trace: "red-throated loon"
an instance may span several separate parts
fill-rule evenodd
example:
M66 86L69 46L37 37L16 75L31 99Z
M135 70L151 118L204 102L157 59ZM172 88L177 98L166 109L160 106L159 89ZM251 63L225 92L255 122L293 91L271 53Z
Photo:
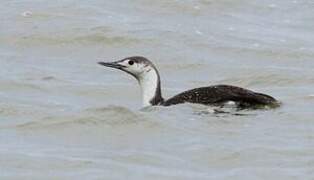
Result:
M142 93L143 106L152 106L157 105L168 106L183 103L195 103L207 105L216 105L220 106L228 102L233 102L240 108L255 108L263 106L277 107L280 103L275 99L268 95L251 91L246 89L234 86L228 85L217 85L192 89L181 93L169 99L164 100L161 93L160 77L158 71L152 62L147 59L147 58L139 56L135 56L131 57L128 57L118 61L112 62L98 62L98 64L113 68L119 69L131 75L137 79L141 87Z

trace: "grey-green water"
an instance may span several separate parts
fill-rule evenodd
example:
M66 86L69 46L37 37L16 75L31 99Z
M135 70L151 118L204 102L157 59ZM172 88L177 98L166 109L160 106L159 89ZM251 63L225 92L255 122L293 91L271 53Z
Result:
M190 179L314 179L314 15L314 2L310 0L279 0L275 1L241 0L184 0L180 1L160 0L79 1L69 0L59 1L3 0L0 5L0 179ZM140 91L136 81L126 74L99 66L95 62L116 60L133 55L143 55L152 60L159 69L162 79L163 96L168 97L190 88L215 84L231 84L270 94L284 103L280 109L271 110L242 111L245 116L211 114L207 107L188 104L164 108L160 107L141 109Z

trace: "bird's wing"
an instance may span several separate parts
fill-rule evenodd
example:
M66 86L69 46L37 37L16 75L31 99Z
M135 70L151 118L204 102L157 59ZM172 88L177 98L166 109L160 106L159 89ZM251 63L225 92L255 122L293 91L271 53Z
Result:
M188 102L189 103L193 103L206 104L208 105L213 104L217 104L229 101L234 101L239 103L243 103L251 105L267 105L277 103L277 101L272 97L264 94L258 93L242 88L234 86L226 85L218 85L214 86L204 87L192 89L181 93L165 101L163 105L167 106L177 104Z

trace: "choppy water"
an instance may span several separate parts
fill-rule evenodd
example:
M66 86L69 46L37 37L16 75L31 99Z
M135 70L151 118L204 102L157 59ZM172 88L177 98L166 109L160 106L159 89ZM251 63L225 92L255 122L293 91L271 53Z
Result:
M314 2L310 0L252 0L187 0L177 1L163 0L77 1L71 0L59 1L3 0L0 6L0 59L1 63L0 82L0 179L242 179L314 179L314 173L314 15ZM270 94L284 103L281 108L273 110L243 111L244 116L211 114L204 106L186 104L172 107L156 107L142 110L139 89L135 80L123 73L101 67L95 63L100 60L117 60L132 55L143 55L155 62L161 72L163 93L167 97L190 88L220 83L231 84Z

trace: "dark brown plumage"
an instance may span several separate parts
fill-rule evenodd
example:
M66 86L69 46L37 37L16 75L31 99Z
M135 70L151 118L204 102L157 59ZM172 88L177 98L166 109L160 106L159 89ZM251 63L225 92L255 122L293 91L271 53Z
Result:
M229 85L216 85L214 86L202 87L189 90L181 93L163 102L162 105L167 106L183 103L195 103L209 105L221 105L229 101L234 101L238 107L243 108L262 106L268 105L269 106L278 106L279 104L277 100L270 96L264 94L253 92L253 91L238 87Z

